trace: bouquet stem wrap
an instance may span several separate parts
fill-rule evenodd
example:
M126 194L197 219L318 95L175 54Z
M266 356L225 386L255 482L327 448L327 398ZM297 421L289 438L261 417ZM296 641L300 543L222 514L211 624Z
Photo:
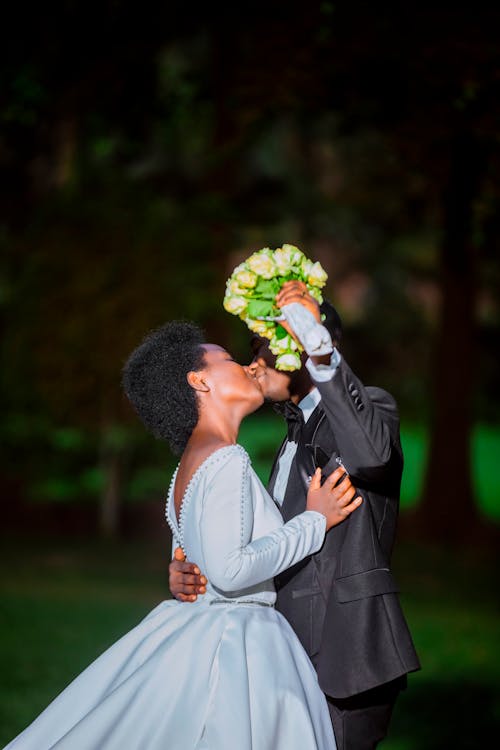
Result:
M284 316L309 356L319 356L330 354L333 350L333 344L330 334L326 328L317 321L312 313L302 305L298 303L291 303L281 308Z

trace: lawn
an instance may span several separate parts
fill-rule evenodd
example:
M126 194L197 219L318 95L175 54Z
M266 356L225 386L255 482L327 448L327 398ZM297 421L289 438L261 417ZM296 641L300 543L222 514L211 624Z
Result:
M168 534L166 529L155 538L108 544L82 540L3 539L2 560L0 639L0 747L22 729L77 674L104 649L134 625L167 594ZM424 669L410 676L408 689L401 698L395 712L390 738L383 745L383 750L464 750L488 745L488 732L497 733L500 713L500 660L498 650L498 618L492 553L485 550L456 553L433 547L424 547L400 540L394 563L404 606Z
M163 500L158 501L158 531L147 536L111 543L85 539L50 538L34 534L1 539L0 614L0 746L4 745L40 712L56 694L94 658L147 614L160 600L168 596L166 573L171 541L163 521ZM382 750L464 750L490 746L489 735L497 736L500 729L500 678L498 586L495 576L497 559L489 548L468 550L422 545L400 538L395 554L394 569L402 591L402 600L423 667L422 671L409 676L409 686L397 704L389 738L381 745ZM492 520L500 520L500 474L496 471L500 449L500 430L481 426L473 434L474 473L478 503L483 513ZM283 420L269 412L244 421L239 441L247 448L263 481L267 480L272 457L283 432ZM427 441L424 429L404 424L401 435L406 458L402 495L402 513L418 501L425 464Z

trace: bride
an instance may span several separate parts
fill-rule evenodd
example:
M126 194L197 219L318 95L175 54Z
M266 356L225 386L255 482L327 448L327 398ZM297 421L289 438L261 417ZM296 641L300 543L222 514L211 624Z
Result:
M275 609L274 576L321 548L327 530L345 519L361 503L347 477L335 487L343 471L339 469L322 483L319 469L310 482L306 511L285 524L279 511L250 465L248 454L236 441L241 420L264 402L256 379L220 346L205 343L200 330L191 323L173 321L150 333L130 356L123 369L124 390L143 423L155 436L167 440L176 454L182 454L168 492L166 516L172 531L174 547L181 546L188 559L196 559L208 576L207 592L192 605L173 600L161 602L147 617L100 656L65 689L5 750L333 750L335 742L327 705L311 663L287 621Z

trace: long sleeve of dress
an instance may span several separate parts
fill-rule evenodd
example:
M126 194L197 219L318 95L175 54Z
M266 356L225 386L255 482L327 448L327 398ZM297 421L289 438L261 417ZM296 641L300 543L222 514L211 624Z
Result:
M250 467L248 456L242 451L234 451L220 463L207 485L201 522L203 531L204 572L213 585L223 591L236 591L270 579L307 556L316 552L323 544L326 526L325 515L312 511L303 512L287 523L259 538L254 537L254 508L257 501L274 504L269 495L263 499L264 488L251 480L249 475ZM261 498L255 497L255 493L261 493ZM275 512L274 506L269 510Z

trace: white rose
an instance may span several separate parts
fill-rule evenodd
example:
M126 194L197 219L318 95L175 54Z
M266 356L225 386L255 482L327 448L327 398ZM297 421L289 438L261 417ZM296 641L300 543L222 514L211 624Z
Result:
M305 257L301 250L295 246L289 244L285 244L281 247L285 252L289 254L290 260L290 265L300 271L301 262Z
M233 271L232 276L233 278L239 273L243 271L248 271L248 268L246 262L241 262Z
M228 312L232 314L239 315L247 308L249 300L243 297L227 295L224 299L223 303L224 309Z
M278 370L287 371L291 371L296 370L301 368L301 363L300 356L296 353L285 353L278 356L274 367Z
M226 285L226 296L245 296L248 291L249 290L244 288L239 285L236 279L229 279Z
M277 355L279 354L296 351L303 351L301 346L292 336L288 335L281 338L277 338L274 334L271 339L269 347L273 354Z
M269 324L264 321L247 318L245 322L250 330L255 333L266 338L271 339L273 335L273 325Z
M257 275L250 270L241 269L238 273L232 276L240 287L249 288L254 288L257 282Z
M313 286L320 287L324 286L328 277L326 273L319 262L315 262L311 268L308 275L308 283Z
M270 349L273 354L277 355L285 353L297 348L296 344L292 337L288 335L278 339L275 335L271 340L269 346Z
M255 253L247 259L246 263L250 270L259 276L261 276L265 279L270 279L276 275L277 271L273 258L273 253L269 248L265 248Z
M282 248L277 248L274 252L273 256L279 275L284 276L290 273L292 265L292 254L289 249L286 249L284 245ZM289 248L292 246L287 246Z
M314 265L312 261L305 257L304 257L301 262L301 266L300 270L303 277L307 279L313 266Z

